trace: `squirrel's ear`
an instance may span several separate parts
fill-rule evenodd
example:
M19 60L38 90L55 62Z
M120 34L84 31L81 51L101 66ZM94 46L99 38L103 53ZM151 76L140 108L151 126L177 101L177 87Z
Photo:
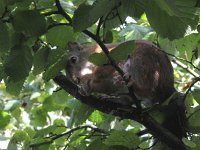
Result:
M77 49L78 50L82 49L82 47L79 43L75 42L68 42L68 46L69 50L73 50Z

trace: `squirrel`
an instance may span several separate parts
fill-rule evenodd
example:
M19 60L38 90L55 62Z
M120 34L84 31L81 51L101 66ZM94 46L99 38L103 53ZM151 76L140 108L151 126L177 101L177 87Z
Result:
M120 67L124 72L126 78L130 77L130 81L127 86L133 86L134 93L138 99L143 100L150 100L151 103L160 103L167 99L175 91L174 84L173 68L168 57L159 47L152 43L147 41L139 40L135 41L136 46L134 52L130 54L128 58L120 63ZM80 85L80 92L84 95L88 95L93 92L108 94L112 94L121 91L118 89L124 89L128 92L127 87L123 81L122 77L116 80L116 77L119 76L114 67L110 65L96 66L88 61L88 57L93 53L102 51L98 45L81 45L75 42L68 44L69 48L69 57L66 69L68 75L73 82ZM116 44L106 44L106 47L111 50L119 45L118 43ZM121 80L123 82L117 82Z

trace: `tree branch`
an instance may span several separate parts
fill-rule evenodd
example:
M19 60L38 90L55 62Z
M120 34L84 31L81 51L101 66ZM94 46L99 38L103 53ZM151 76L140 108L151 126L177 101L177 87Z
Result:
M174 149L177 149L186 150L186 149L183 143L174 135L169 131L156 122L153 118L148 115L148 113L143 113L142 117L141 118L140 114L137 109L135 109L130 106L123 106L123 105L108 101L103 100L91 95L92 96L82 96L78 91L78 87L70 81L63 75L60 75L56 77L55 76L54 81L61 87L74 97L84 103L98 110L108 114L112 114L116 116L122 117L124 119L131 119L143 124L149 131L153 135L158 138L158 139Z
M70 16L64 11L61 5L59 0L55 0L56 6L57 8L59 13L65 18L66 18L66 20L70 23L68 24L72 24L72 20Z
M178 65L178 66L182 68L195 77L199 77L199 74L192 70L193 69L187 68L189 67L176 59L172 59L172 63L173 62Z
M35 148L33 147L38 147L44 145L52 143L53 141L67 135L69 135L76 131L81 129L85 129L89 128L93 130L95 132L105 133L105 131L101 129L88 125L83 125L85 126L79 126L72 129L66 132L61 134L55 135L52 137L46 137L50 140L48 140L44 142L33 144L30 145L30 147L31 147Z

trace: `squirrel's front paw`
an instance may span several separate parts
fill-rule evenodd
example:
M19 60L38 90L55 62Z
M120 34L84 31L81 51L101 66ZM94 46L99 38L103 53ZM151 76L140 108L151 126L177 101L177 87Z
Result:
M125 85L125 81L123 80L122 76L118 74L119 75L115 75L112 80L113 84L117 86Z

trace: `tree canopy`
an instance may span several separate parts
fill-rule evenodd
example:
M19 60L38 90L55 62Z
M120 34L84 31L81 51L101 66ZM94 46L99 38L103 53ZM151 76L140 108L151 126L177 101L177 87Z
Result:
M200 110L199 106L200 100L200 61L198 51L200 47L200 20L200 0L194 0L78 0L0 0L0 96L0 149L14 150L19 149L45 149L52 150L63 149L74 150L78 149L83 150L116 150L151 149L155 150L170 149L189 149L196 150L200 149ZM84 96L80 94L77 86L65 77L65 69L68 56L68 42L78 42L82 44L99 44L103 51L102 55L92 55L89 60L97 65L101 65L109 58L116 70L120 71L115 62L124 59L130 53L133 41L139 39L152 41L162 48L170 58L174 69L175 87L179 93L174 95L162 104L146 110L140 110L136 103L136 108L100 98L96 95ZM187 135L180 140L166 128L161 125L170 113L172 116L175 111L187 115L182 127ZM121 44L114 52L109 53L104 43L118 43L128 41L125 45ZM185 110L176 110L184 104ZM166 120L172 124L173 120Z

